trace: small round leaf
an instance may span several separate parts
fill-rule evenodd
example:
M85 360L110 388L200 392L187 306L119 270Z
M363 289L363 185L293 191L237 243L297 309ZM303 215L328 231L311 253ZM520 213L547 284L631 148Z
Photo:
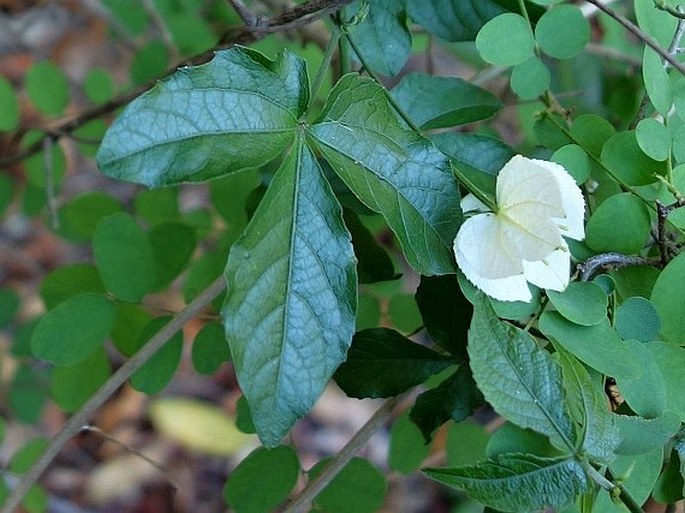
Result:
M524 62L515 66L512 71L510 82L512 90L521 98L525 100L533 99L539 96L550 86L551 76L548 67L537 57L533 56Z
M572 175L577 184L582 184L588 179L590 172L590 160L587 154L583 148L575 144L570 144L561 147L552 155L551 160L560 164Z
M573 5L564 4L553 8L545 12L538 21L535 30L535 37L542 50L550 56L560 59L567 59L573 57L583 49L589 40L590 34L590 25L580 9Z
M585 326L589 326L598 324L606 319L608 302L607 296L604 290L597 284L590 282L574 282L569 284L565 290L560 292L549 290L547 293L551 302L560 314L573 323Z
M372 513L377 511L381 506L385 497L386 483L384 475L366 459L355 457L339 472L316 498L315 503L328 513ZM329 459L324 459L315 465L309 472L310 479L314 478L329 461ZM354 493L349 492L354 489Z
M69 88L67 79L65 73L56 65L47 61L35 63L28 71L26 77L26 89L29 97L38 110L50 115L58 115L62 113L68 104L69 98Z
M116 312L114 303L102 295L94 294L82 294L73 297L58 305L43 316L34 329L31 340L31 347L35 356L58 365L73 365L85 359L93 353L110 333L114 323Z
M600 204L589 220L586 227L586 242L594 250L598 252L608 252L613 251L626 254L636 254L643 248L649 236L650 226L650 217L646 205L638 198L629 193L625 193L612 196Z
M60 366L54 369L51 382L51 389L52 397L59 407L66 412L76 412L104 383L111 374L110 363L104 348L100 347L91 355L84 360L74 365L66 366Z
M656 281L650 299L656 310L662 323L661 334L668 341L680 345L685 344L685 306L685 290L682 285L685 281L685 253L681 253L669 263L663 270Z
M156 270L153 250L147 235L129 214L123 213L116 213L101 220L97 227L93 236L93 248L95 261L103 281L110 292L118 298L125 301L137 302L156 285Z
M521 64L533 56L534 42L533 34L529 24L524 17L513 13L504 13L488 21L480 30L476 38L476 46L483 59L492 64L504 66Z
M652 118L648 118L640 121L636 128L636 136L637 142L641 150L649 157L657 161L665 161L669 156L671 152L671 137L668 128L662 123Z
M2 107L0 110L0 131L12 131L16 129L19 123L20 117L20 111L17 96L11 83L5 78L0 75L0 104Z
M614 322L616 330L623 339L628 340L637 340L641 342L651 341L656 339L661 328L661 322L658 314L651 302L642 297L630 297L620 305L616 310Z
M224 500L238 513L267 513L275 510L276 506L285 500L297 482L300 467L296 453L289 446L279 446L270 450L263 447L258 448L245 458L231 474L224 488L223 493Z
M218 369L220 365L230 360L231 356L228 344L225 337L223 326L217 322L211 322L204 325L195 337L192 348L192 360L194 368L201 374L213 374Z
M666 171L666 163L656 161L646 155L640 148L634 131L628 131L615 134L605 143L601 153L601 161L621 180L628 185L646 185L657 181L656 175L664 175Z

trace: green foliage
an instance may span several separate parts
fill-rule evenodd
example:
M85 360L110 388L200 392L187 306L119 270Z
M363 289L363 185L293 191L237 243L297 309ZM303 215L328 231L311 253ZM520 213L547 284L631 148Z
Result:
M227 504L233 507L237 513L267 513L271 511L286 498L296 483L300 471L299 463L296 453L289 446L279 446L272 449L258 448L245 458L232 473L224 488L223 495Z
M672 58L678 54L676 2L635 2L634 11L614 7L638 22L629 35L613 14L587 14L576 3L559 0L360 0L343 7L316 30L297 32L293 41L267 33L299 27L306 4L245 30L225 26L244 23L227 2L104 0L112 40L132 48L124 69L91 68L75 80L63 62L37 61L20 80L0 78L0 129L10 151L8 172L0 175L1 249L18 219L49 223L48 236L70 244L69 259L49 258L39 291L46 312L37 314L11 265L0 273L0 336L8 335L7 420L38 424L47 400L71 415L99 394L122 358L130 359L173 320L159 312L197 299L220 276L228 290L200 305L203 318L182 371L235 376L244 396L238 401L236 426L264 443L232 470L222 493L227 506L238 512L267 512L283 507L299 479L312 481L330 460L325 458L303 475L296 451L280 443L296 422L310 411L332 379L351 398L392 398L409 391L390 429L389 471L415 473L431 450L445 450L446 468L423 470L428 477L467 494L462 510L528 511L551 507L561 511L634 511L650 497L673 503L684 495L685 349L684 293L685 79L677 65L642 43L655 40ZM571 283L561 291L532 288L530 303L489 300L456 266L453 243L465 216L473 215L473 196L496 211L498 171L517 153L561 164L584 193L585 239L569 243ZM370 513L382 507L387 479L373 462L354 457L311 502L314 511ZM129 377L132 387L149 395L161 392L175 376L185 352L180 330L137 366ZM94 156L104 176L151 187L94 190L74 170ZM27 473L47 442L28 443L8 463L10 472ZM473 413L487 402L504 424L490 436ZM33 486L23 502L27 511L45 511L47 494ZM131 102L116 95L144 84L150 88ZM0 503L14 488L0 479ZM323 48L334 24L339 43ZM123 106L108 129L106 115ZM390 90L376 80L390 75ZM231 44L236 37L254 48Z

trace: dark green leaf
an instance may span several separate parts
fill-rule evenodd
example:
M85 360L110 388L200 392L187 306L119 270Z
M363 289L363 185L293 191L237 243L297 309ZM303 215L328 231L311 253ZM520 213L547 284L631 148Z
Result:
M0 328L4 327L12 321L18 310L20 305L20 298L14 290L7 288L0 288Z
M228 293L223 311L226 332L240 385L249 403L260 438L268 446L275 446L298 418L307 413L321 393L336 368L344 359L353 335L357 297L355 263L350 234L343 225L341 209L310 150L299 140L296 149L290 154L276 174L244 234L231 248L227 266Z
M670 457L664 470L657 480L653 490L652 496L656 502L663 503L675 503L683 498L683 490L684 482L681 473L681 465L678 451L674 448L671 452ZM676 446L681 445L681 441Z
M560 314L570 321L576 324L587 326L598 324L607 318L607 307L608 303L607 296L603 289L595 283L589 282L573 282L568 285L564 291L558 292L550 290L547 294L551 302Z
M470 369L467 365L460 365L455 372L436 387L419 395L410 413L411 420L420 427L427 444L431 439L434 431L448 420L459 422L467 418L479 407L483 404L484 400L473 379Z
M163 290L182 272L189 262L195 250L196 244L195 230L183 224L170 222L157 225L149 231L149 241L152 247L157 273L156 290Z
M111 335L112 341L118 350L126 357L131 357L139 348L139 342L145 328L152 319L151 315L139 305L124 303L118 303L116 306L116 320Z
M500 455L508 453L528 453L542 457L551 457L558 453L552 446L547 437L529 429L524 429L508 421L502 425L490 436L486 450L486 456L489 458L494 458Z
M50 115L58 115L62 113L66 107L69 101L69 86L67 78L64 72L61 68L49 61L36 62L26 73L25 83L26 91L29 97L38 110Z
M680 285L685 279L685 252L672 259L659 275L650 298L661 320L661 334L666 340L676 344L685 344L685 318L683 314L685 307L685 290Z
M352 236L352 241L355 255L358 261L357 269L360 283L374 283L380 281L385 281L397 278L398 276L395 272L394 265L388 254L376 240L370 231L362 223L357 215L348 209L343 209L343 215L345 223Z
M334 379L348 396L357 398L370 397L374 398L394 396L425 381L429 377L445 369L454 363L451 359L428 348L415 343L392 330L385 328L374 328L355 333L346 361L335 372Z
M656 339L661 329L661 321L657 312L651 302L642 297L630 297L616 308L614 320L616 330L621 337L626 340L631 339L645 342Z
M32 351L37 357L59 365L73 365L83 360L92 354L103 342L110 333L114 324L116 312L114 303L102 295L94 294L80 294L61 303L43 316L33 331L31 342Z
M40 368L32 364L22 364L17 369L12 378L9 391L9 403L14 417L21 422L28 424L35 424L41 417L44 404L48 396L50 372L46 372L46 368Z
M436 150L430 142L404 127L392 111L382 88L374 81L350 74L343 77L332 91L320 120L309 128L309 133L335 171L360 200L373 210L382 214L395 234L409 263L422 274L430 275L454 272L456 268L452 251L452 244L461 220L458 190L446 158Z
M573 449L574 436L572 423L564 408L564 394L561 382L561 370L546 351L538 347L534 340L529 334L498 319L485 295L479 294L469 334L468 352L473 375L487 401L504 417L524 428L530 428L547 435L555 446L563 450Z
M453 355L461 359L466 359L466 345L469 319L472 317L473 307L460 290L455 274L436 277L430 277L422 276L415 295L415 299L422 317L424 325L435 342Z
M666 171L666 162L658 162L645 155L638 145L636 136L634 131L618 132L610 138L603 146L601 154L601 161L608 168L626 185L645 185L657 181L657 175L664 175Z
M71 240L81 242L91 240L97 225L103 218L122 210L120 202L107 194L99 191L92 191L75 197L61 207L58 213L60 222L59 231L61 235Z
M388 465L390 469L404 474L409 474L416 470L427 456L430 449L428 445L423 443L422 436L420 429L411 421L407 415L403 415L394 422L390 431L390 441L388 459Z
M670 343L662 342L650 342L646 344L660 369L666 389L666 400L667 408L675 413L680 417L681 421L685 421L685 394L682 393L685 388L685 374L682 369L685 368L685 349Z
M453 77L439 77L414 72L404 76L398 85L393 88L390 94L417 125L424 129L429 129L449 127L481 120L491 117L501 108L501 102L489 92L459 78Z
M400 72L408 58L411 50L411 35L407 26L406 11L403 0L375 0L367 4L368 12L363 22L350 28L348 35L356 45L364 59L371 69L384 75L396 75ZM359 1L345 11L347 16L354 15L355 5L359 6Z
M596 462L605 464L610 462L614 456L614 450L618 444L618 430L615 425L614 418L607 409L606 398L599 379L592 380L587 370L578 360L565 350L558 348L559 360L563 370L564 384L567 392L566 403L571 415L576 414L577 429L580 433L579 439L583 450Z
M514 155L514 151L500 140L490 137L471 133L451 132L432 135L431 139L439 150L448 156L453 165L460 180L473 185L490 196L495 197L495 186L496 176L502 168Z
M408 9L410 17L432 33L443 39L450 41L464 41L473 40L481 27L490 19L507 11L492 0L408 0Z
M506 512L517 512L544 509L545 505L555 508L564 506L574 500L576 496L587 491L589 482L584 470L578 461L571 459L560 459L540 458L532 455L509 454L469 467L423 470L431 478L467 493L479 502Z
M300 467L297 455L291 447L285 446L279 446L269 450L263 447L258 448L251 453L233 470L223 489L223 496L226 503L232 507L236 513L268 513L274 511L279 504L285 500L295 485L298 479Z
M451 467L476 464L484 460L489 436L484 427L470 420L456 423L451 423L448 430L446 456L447 464Z
M664 377L654 355L645 344L636 340L626 340L625 343L640 362L642 369L642 374L636 379L616 379L618 389L625 400L633 411L642 417L653 418L660 416L667 408L667 390Z
M20 117L20 110L18 98L11 83L4 76L0 78L0 102L3 106L3 108L0 112L0 131L4 131L7 132L15 130L19 123Z
M132 102L109 129L98 152L98 164L102 172L114 178L155 186L190 181L200 181L266 163L284 150L294 139L298 121L308 102L308 85L304 62L290 53L282 53L275 62L257 52L243 47L218 52L212 61L200 66L181 69Z
M66 366L60 366L54 369L52 383L52 397L59 407L66 412L75 412L92 396L109 377L111 373L110 363L104 348L98 348L95 352L84 360L74 365Z
M211 322L204 325L195 337L192 348L192 360L194 368L201 374L213 374L219 367L222 364L229 360L231 356L228 345L226 341L223 327L217 322Z
M160 349L131 376L130 382L133 388L150 395L160 392L170 381L179 365L183 344L183 334L180 330L172 336ZM171 317L166 316L153 319L143 330L138 342L138 348L142 347L170 321Z
M125 213L117 213L103 219L98 225L93 237L93 251L97 267L103 282L109 291L118 298L125 301L135 302L140 301L145 294L153 290L157 280L155 263L153 250L147 235L131 216Z
M640 454L652 451L660 448L677 432L680 427L680 420L677 415L667 410L662 416L652 419L645 419L641 417L621 415L614 415L619 432L620 442L618 446L615 450L616 454Z
M608 319L594 326L580 326L565 319L557 312L547 311L541 316L539 326L542 332L553 338L568 351L589 366L606 375L621 378L634 378L641 375L640 364L610 325Z
M158 40L154 40L149 43L138 50L134 56L130 69L130 78L134 85L140 85L164 75L169 65L169 51L162 41Z
M245 170L245 171L229 175L216 180L212 180L209 185L212 203L219 213L228 224L228 229L238 233L246 226L248 219L247 215L246 202L248 197L260 184L260 176L258 170Z
M137 193L134 199L135 215L153 225L171 221L176 221L180 215L178 203L179 190L178 187L166 187L161 189L143 190Z
M614 195L602 202L589 219L586 228L586 242L588 246L597 252L617 252L627 254L637 254L645 245L649 237L651 223L649 211L644 201L631 193L624 193Z
M374 513L381 507L386 491L386 482L383 473L366 459L355 457L338 473L315 499L316 509L325 513ZM316 464L309 472L309 476L312 480L331 459L327 458ZM355 493L350 493L351 489Z

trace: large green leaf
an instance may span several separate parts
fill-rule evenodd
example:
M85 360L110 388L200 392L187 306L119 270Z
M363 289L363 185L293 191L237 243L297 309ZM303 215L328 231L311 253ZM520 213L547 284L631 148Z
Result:
M545 507L559 508L568 504L578 495L585 492L590 485L585 472L580 463L573 459L561 459L543 458L527 454L503 454L495 459L465 467L423 470L431 478L467 493L476 500L501 511L512 512L539 510Z
M647 419L635 416L619 415L614 415L619 432L619 444L615 450L616 454L628 455L646 453L662 447L680 429L680 421L677 415L670 411L667 411L662 415L653 419Z
M131 103L108 130L97 155L98 164L102 172L114 178L155 186L191 181L200 181L246 168L259 166L277 156L293 141L299 119L308 103L308 83L304 61L287 52L281 53L274 62L254 50L241 47L218 52L211 62L197 67L182 68Z
M428 140L405 128L391 109L383 88L373 81L350 73L342 78L331 93L321 118L309 128L309 134L335 171L360 200L373 210L382 214L397 237L408 262L421 274L430 275L456 272L456 266L452 251L452 244L461 220L458 189L447 160Z
M354 332L357 293L355 259L349 233L343 224L341 209L310 150L301 139L278 171L242 237L232 246L227 265L228 293L223 311L226 332L240 385L250 405L254 422L264 445L275 446L298 418L307 413L321 393L337 366L344 360Z
M393 330L385 328L374 328L357 332L354 337L346 361L339 367L334 376L337 383L348 396L357 398L370 397L376 398L393 396L421 383L431 376L445 369L454 363L452 359L421 345L415 343Z
M445 40L452 41L460 41L473 40L481 26L492 18L507 11L492 0L408 0L408 8L411 18L422 25L430 32Z
M499 320L485 295L480 294L475 303L475 310L469 334L468 352L473 375L487 401L503 416L522 427L529 428L547 435L555 446L563 450L574 450L574 436L572 422L564 408L564 394L561 378L561 371L548 352L538 347L533 338L527 333Z
M494 115L502 106L501 102L489 92L462 79L454 77L440 77L414 72L404 76L398 85L394 87L390 93L410 117L423 129L443 128L485 119Z
M600 463L609 463L614 457L614 450L618 444L618 430L615 425L614 418L608 410L606 404L606 398L598 380L592 380L586 368L575 358L562 348L558 348L559 360L563 370L564 382L567 393L567 404L572 415L578 414L577 422L582 433L579 437L582 441L581 446L592 459Z
M411 51L411 35L408 28L405 2L401 0L375 0L367 4L368 11L363 21L359 25L349 27L348 37L352 39L367 64L374 70L385 75L395 75L400 72L407 60ZM345 15L352 15L353 8L348 8ZM351 7L360 6L359 1Z

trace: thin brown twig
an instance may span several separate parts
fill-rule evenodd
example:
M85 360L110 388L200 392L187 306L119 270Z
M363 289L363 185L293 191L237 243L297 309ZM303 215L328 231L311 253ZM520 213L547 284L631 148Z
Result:
M238 44L249 44L265 37L271 33L294 29L309 24L355 0L313 0L304 4L298 5L254 26L231 27L225 32L216 46L206 51L187 59L166 71L163 75L92 109L87 110L72 118L60 121L45 128L46 133L32 144L23 150L7 157L0 158L0 167L6 166L17 163L38 152L42 149L43 140L48 137L54 138L54 134L67 135L88 122L110 113L127 104L140 95L151 88L160 80L175 72L179 66L194 65L205 63L211 59L216 51Z
M656 40L642 30L628 19L623 16L612 9L608 7L598 0L585 0L594 5L611 17L653 50L661 57L682 74L685 75L685 66L666 50L659 45Z
M395 406L400 398L391 398L386 400L365 424L333 458L315 478L311 480L297 497L284 509L282 513L304 513L309 510L312 501L331 481L366 443L377 430L384 425L387 420L391 418Z
M592 256L592 257L577 265L577 269L580 275L579 277L580 281L588 281L600 270L609 268L616 269L630 266L651 265L660 265L660 257L646 257L629 255L613 252L609 252Z
M0 513L13 513L31 488L69 440L80 432L101 405L121 386L178 331L189 321L197 315L218 296L223 292L226 286L225 278L221 276L191 302L188 306L172 319L155 335L132 357L114 373L96 393L92 395L83 407L69 419L58 433L54 436L46 449L36 461L28 472L24 475L3 506Z

